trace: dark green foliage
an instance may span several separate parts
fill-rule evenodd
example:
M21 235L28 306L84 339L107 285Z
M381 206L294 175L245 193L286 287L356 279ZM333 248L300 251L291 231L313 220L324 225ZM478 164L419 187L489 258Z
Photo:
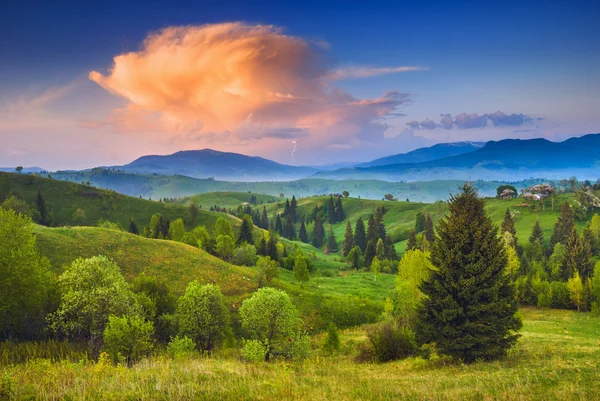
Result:
M358 246L354 246L348 254L346 258L346 259L350 264L352 268L357 270L362 268L364 264L364 259L363 254L359 247Z
M330 227L327 239L327 248L329 252L337 252L338 248L338 246L332 226L330 226Z
M566 244L566 242L571 234L573 229L575 226L575 219L574 214L569 204L566 202L561 205L559 218L554 227L554 230L551 239L551 246L553 249L557 242L558 243Z
M352 227L350 222L348 219L345 231L344 240L342 247L342 256L347 256L350 251L354 246L355 245L354 240L354 236L352 231Z
M276 237L272 232L267 243L266 252L266 256L270 257L273 260L277 261L279 258L278 259L277 244L277 239Z
M337 222L335 206L333 198L333 196L330 196L327 208L327 213L328 223L333 224Z
M317 248L321 248L324 244L325 238L325 233L323 225L320 217L317 215L315 219L314 231L313 236L313 242L312 240L313 245Z
M269 222L267 213L266 206L263 206L263 209L260 221L260 227L264 229L268 229L269 227Z
M385 259L392 261L397 260L398 256L394 245L390 236L386 236L386 238L384 242L385 255Z
M327 353L332 354L338 351L340 346L340 341L337 326L333 323L329 323L327 330L327 336L323 346L323 350Z
M296 235L296 234L291 214L286 217L286 221L283 228L284 232L283 236L291 240L295 239Z
M481 359L488 360L504 356L509 348L514 345L518 337L515 332L523 325L516 315L517 306L514 287L505 271L507 260L503 244L497 234L498 230L484 212L484 201L478 198L476 189L466 183L459 194L452 197L449 203L450 215L439 222L437 228L438 240L432 245L431 262L437 269L430 272L430 277L419 287L425 296L418 310L417 338L420 343L435 343L440 353L468 363Z
M425 226L425 216L420 212L418 212L415 219L415 232L418 233L422 232L424 230Z
M39 223L43 225L48 225L49 221L48 220L48 212L47 210L45 201L42 194L40 190L38 190L36 198L36 206L39 213Z
M501 225L501 233L508 232L512 235L514 240L515 248L517 247L517 232L515 226L515 222L509 209L507 207L503 221Z
M343 209L342 198L338 197L336 201L335 208L335 216L336 222L341 222L345 219L345 214Z
M383 216L384 212L383 207L379 207L376 209L375 218L375 224L377 239L376 237L375 242L379 239L385 240L385 239L387 235L385 225L383 221Z
M415 231L414 229L410 231L405 251L408 251L413 250L418 248L418 245Z
M373 242L369 239L367 243L366 249L364 254L365 266L370 266L373 259L376 255L376 243Z
M192 221L195 222L196 218L197 218L200 211L199 207L194 203L192 201L188 207L188 211L191 217L192 217Z
M424 228L424 236L425 238L430 244L434 242L435 240L434 227L432 219L430 214L429 213L425 215Z
M11 192L11 185L9 177L10 176L6 173L0 173L0 202L4 201L8 197Z
M565 265L566 269L563 271L562 278L565 282L577 272L584 281L593 274L594 262L592 258L592 246L589 240L589 235L584 232L583 236L579 236L575 228L574 227L567 241L566 248L566 256Z
M297 222L297 215L296 211L297 207L297 201L295 197L295 195L293 195L292 198L290 205L290 214L292 221L293 225L294 224Z
M379 324L367 329L367 335L368 343L362 345L359 351L357 358L358 362L377 362L382 363L402 359L420 354L420 350L416 342L414 332L409 328L402 325L396 320L390 320Z
M276 232L280 235L283 235L283 226L281 216L280 214L277 214L276 218L275 227L274 227Z
M129 226L128 231L129 232L135 235L139 235L139 230L135 221L133 218L131 218Z
M253 244L253 232L254 228L251 216L247 214L243 216L239 234L238 239L238 244L248 243L249 244Z
M537 219L535 224L532 230L532 232L529 238L529 242L533 244L537 241L541 244L545 243L544 242L544 234L541 228L539 221L539 219Z
M367 242L365 228L364 223L361 217L359 217L357 221L354 233L354 241L355 245L359 247L364 254L364 250L365 252Z
M595 238L593 233L589 227L586 227L583 231L581 236L582 248L581 263L579 268L579 272L582 280L584 281L592 276L594 271L593 248L594 248Z
M308 243L308 237L305 222L304 217L302 217L298 235L301 242Z

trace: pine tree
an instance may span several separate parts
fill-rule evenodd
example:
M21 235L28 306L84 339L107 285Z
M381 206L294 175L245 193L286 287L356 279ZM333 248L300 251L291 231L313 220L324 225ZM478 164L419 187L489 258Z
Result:
M304 217L302 217L298 235L300 240L305 243L308 243L308 237L305 222Z
M260 214L258 210L254 210L256 211L252 214L252 221L255 226L260 227Z
M435 239L434 228L433 222L430 214L426 214L424 224L424 237L430 244L434 242Z
M325 237L325 233L323 225L320 216L317 215L315 219L314 231L313 238L313 244L316 248L320 248L324 245Z
M543 245L544 241L544 234L541 228L539 221L539 219L537 219L535 224L532 230L532 232L529 238L529 242L533 245L536 241Z
M383 260L385 257L385 251L383 239L379 238L376 245L376 256L379 260Z
M279 235L283 235L283 227L282 223L281 216L280 214L277 214L275 225L275 230Z
M139 230L133 218L130 219L130 224L128 230L128 232L136 235L139 235Z
M423 231L425 226L425 216L420 212L418 212L415 219L415 233L419 233Z
M383 221L383 207L379 208L379 206L376 210L375 219L375 223L377 235L377 239L382 239L383 241L386 237L386 230L385 225Z
M271 233L269 240L267 243L266 252L267 256L276 261L280 259L279 258L277 250L277 240L274 235L275 234Z
M405 252L408 251L418 249L418 245L415 231L414 229L410 231L406 247Z
M262 236L262 237L258 244L257 250L257 254L261 256L266 256L267 254L267 242L264 236Z
M376 245L373 241L369 240L368 239L366 249L364 254L365 262L365 266L370 266L374 257L376 256Z
M594 267L595 264L593 258L593 248L595 239L593 233L589 227L586 227L583 231L581 238L582 246L582 251L579 268L579 271L581 278L584 282L593 275Z
M269 228L269 222L266 208L264 205L260 221L260 227L266 230L267 229Z
M296 235L294 225L293 223L291 214L287 216L285 226L284 224L284 229L285 237L291 240L295 239Z
M295 195L293 195L290 205L290 212L292 220L292 222L294 225L297 221L297 215L296 211L297 205L297 201L295 197Z
M337 252L338 248L338 246L333 229L333 228L330 224L327 240L327 249L331 252Z
M378 237L378 227L374 215L371 215L368 220L367 231L367 244L369 240L370 241L375 245L377 241Z
M345 216L344 210L343 209L342 198L338 197L336 201L335 208L336 222L340 222L344 220Z
M365 228L364 223L361 217L359 217L356 224L354 234L354 241L355 245L359 247L363 253L365 252L366 248L366 241L367 243Z
M253 244L253 227L252 218L247 214L243 216L239 234L238 239L238 244L248 243L249 244Z
M284 209L283 216L284 218L290 215L291 213L291 208L290 203L288 199L286 199L286 201Z
M40 222L43 226L44 225L48 224L48 216L45 201L40 190L38 188L36 200L36 204L40 217Z
M566 245L566 242L570 236L575 225L575 221L574 214L569 204L566 202L561 205L559 218L554 227L554 230L551 239L551 246L553 250L555 244L559 242Z
M330 196L330 197L327 210L328 214L328 222L331 224L336 223L336 214L333 196Z
M384 242L385 254L385 259L393 261L398 259L396 258L398 258L396 250L392 241L391 236L386 236L386 238Z
M514 239L514 248L516 249L518 245L517 242L517 238L516 234L517 234L515 226L515 223L511 213L509 209L507 207L505 214L501 227L501 234L505 232L509 232L512 236Z
M440 353L468 363L481 359L490 360L504 356L509 348L515 344L518 338L516 331L523 325L516 315L517 307L514 287L505 271L507 261L502 241L498 236L498 229L485 214L483 199L478 198L476 190L466 183L459 194L452 197L449 203L450 215L438 223L437 232L438 236L432 247L431 260L436 269L431 271L429 277L419 286L425 296L418 310L419 321L416 327L417 341L422 344L434 342Z
M354 236L352 231L352 227L350 222L348 219L345 231L344 240L342 247L342 254L344 257L347 256L350 251L354 246L355 245L354 240Z

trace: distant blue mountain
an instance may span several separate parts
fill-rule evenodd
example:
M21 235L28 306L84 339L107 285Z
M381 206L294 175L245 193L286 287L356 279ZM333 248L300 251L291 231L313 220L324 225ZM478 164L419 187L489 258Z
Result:
M141 157L126 165L113 167L132 173L171 175L178 174L196 178L214 178L218 180L240 181L294 180L312 175L319 170L307 167L283 165L267 159L234 153L217 151L209 149L182 151L169 155L151 155Z
M377 159L369 162L359 164L354 167L371 167L407 163L419 163L463 154L480 149L485 145L485 142L456 142L452 143L442 143L434 145L430 147L420 148L406 153L389 156Z

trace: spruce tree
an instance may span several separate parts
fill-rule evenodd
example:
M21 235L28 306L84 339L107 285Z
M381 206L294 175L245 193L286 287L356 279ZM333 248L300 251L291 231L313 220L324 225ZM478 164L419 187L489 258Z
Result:
M267 243L266 252L266 256L270 257L273 260L278 261L279 259L278 253L277 250L277 241L276 236L272 232Z
M130 219L130 224L128 230L128 232L136 235L139 235L139 230L133 218Z
M385 252L385 259L393 261L398 259L397 254L395 247L391 238L391 236L386 236L386 238L384 242Z
M40 190L38 188L36 200L36 204L40 217L40 222L43 226L44 225L48 224L48 219L47 210L46 206L45 201Z
M344 257L347 256L350 251L354 246L355 245L354 240L354 236L352 231L352 227L350 222L348 219L345 231L344 240L342 247L342 254Z
M337 222L341 222L343 221L345 217L345 213L344 213L342 201L341 197L338 197L335 206L336 223Z
M260 227L266 230L269 228L269 222L267 213L266 206L263 206L263 209L260 221Z
M376 256L376 245L373 241L369 240L368 239L366 249L364 254L365 262L365 266L370 266L374 257Z
M332 224L336 222L336 215L335 206L333 198L333 196L330 196L330 197L327 210L328 216L328 221L331 225Z
M264 236L264 234L258 244L257 250L257 254L261 256L266 256L267 254L267 242Z
M553 250L555 244L559 242L565 245L567 241L571 235L572 231L575 226L575 221L574 214L569 204L566 202L561 205L559 218L554 227L554 230L551 239L551 246Z
M376 245L376 256L379 260L383 260L385 257L385 251L383 239L379 238Z
M296 235L294 225L293 223L291 214L287 216L285 225L284 226L284 236L289 239L291 240L295 239Z
M498 229L485 214L483 199L478 198L476 190L469 184L465 184L459 194L452 196L449 205L450 215L439 222L437 228L437 239L432 246L431 261L436 268L419 288L425 296L419 307L416 334L419 343L435 343L440 353L468 363L481 359L490 360L504 356L509 348L515 344L518 338L516 331L523 325L516 315L517 307L514 287L506 270L507 260L502 241L498 235Z
M298 235L300 240L305 243L309 242L308 241L308 237L305 222L304 217L302 217Z
M583 231L581 238L582 248L582 252L580 260L579 271L580 277L584 282L593 275L594 270L593 249L595 239L593 233L589 227L586 227Z
M429 243L433 243L435 239L434 228L433 222L430 214L426 214L424 224L424 236Z
M505 232L509 232L512 236L514 240L514 248L517 248L517 241L515 223L511 213L509 209L507 207L505 214L501 227L501 234Z
M414 229L412 229L409 234L409 235L405 251L409 251L413 250L418 249L418 245L416 237L416 234Z
M322 221L321 220L320 216L317 215L315 219L314 231L313 238L313 244L316 248L320 248L324 245L325 237L325 233Z
M385 225L383 221L383 207L379 208L379 206L376 210L375 218L375 222L377 237L377 239L382 239L383 241L386 237L386 230Z
M275 230L279 235L283 235L283 226L280 214L277 214L275 225Z
M288 199L286 199L286 201L284 209L283 216L284 218L291 214L291 208L290 203Z
M290 205L290 214L292 219L292 223L294 223L294 225L297 221L297 216L296 211L297 205L297 201L295 197L295 195L293 195Z
M249 244L253 244L253 225L251 216L247 215L243 216L239 234L238 239L238 244L248 243Z
M354 234L354 241L355 245L359 247L363 253L366 249L366 241L367 243L365 228L364 223L361 217L359 217L356 224Z
M377 222L375 219L374 215L371 215L368 220L367 231L367 244L369 240L370 241L375 245L377 241L378 237L378 229Z
M330 224L327 240L327 248L329 252L337 252L338 248L338 246L333 229L333 228Z
M532 230L532 232L529 238L529 242L533 245L536 241L543 245L544 241L544 234L539 222L539 219L537 219L535 224Z
M414 228L416 233L419 233L423 231L425 226L425 216L420 212L418 212L415 219L415 228Z

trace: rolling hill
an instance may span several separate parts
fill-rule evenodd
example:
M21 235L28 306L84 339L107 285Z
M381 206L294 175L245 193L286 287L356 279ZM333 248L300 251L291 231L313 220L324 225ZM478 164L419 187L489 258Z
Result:
M267 159L228 152L222 152L210 149L182 151L169 155L153 155L143 156L126 165L113 167L121 170L134 173L172 175L174 174L183 175L195 178L212 178L220 180L243 181L286 180L292 180L309 176L318 171L312 168L284 165Z

